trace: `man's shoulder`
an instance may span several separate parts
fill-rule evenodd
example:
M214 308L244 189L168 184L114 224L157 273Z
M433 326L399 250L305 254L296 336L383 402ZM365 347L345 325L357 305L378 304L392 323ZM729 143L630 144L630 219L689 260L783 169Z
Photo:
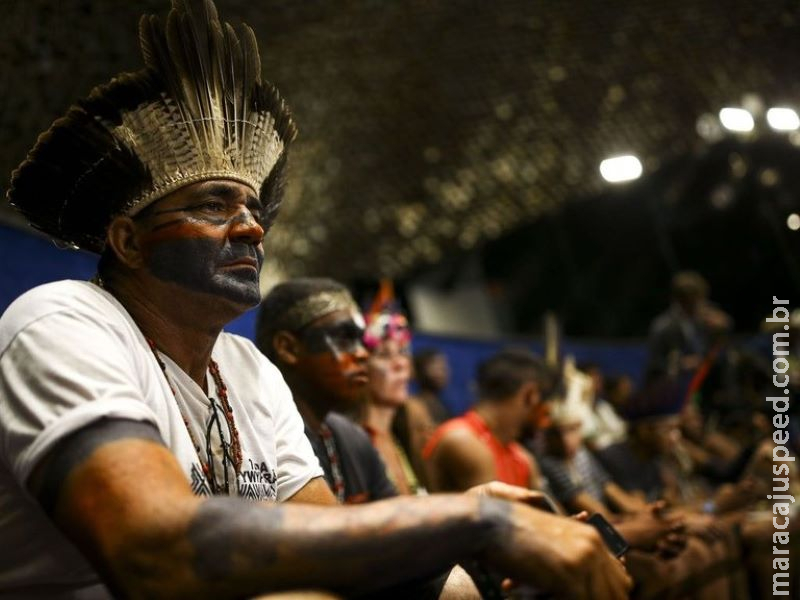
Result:
M423 451L423 457L431 457L434 453L443 454L491 454L491 451L487 445L463 417L456 417L445 422L435 430Z
M19 296L8 307L3 316L14 315L27 311L52 309L63 307L70 307L76 304L97 302L97 297L103 293L94 285L86 281L70 280L61 280L40 285L30 289Z
M670 330L678 326L678 319L674 311L671 308L664 311L655 317L651 323L650 332L651 335L658 335Z
M27 291L12 302L0 318L0 350L4 349L19 332L35 322L54 314L68 314L78 319L82 315L92 322L99 324L102 315L107 315L107 319L123 318L121 311L114 311L114 302L108 294L89 282L72 280L62 280L41 285Z
M222 331L218 338L214 350L214 355L222 362L237 366L236 370L247 373L251 376L255 374L248 369L256 368L261 375L267 375L268 377L282 379L279 370L267 357L262 354L251 340L240 335Z

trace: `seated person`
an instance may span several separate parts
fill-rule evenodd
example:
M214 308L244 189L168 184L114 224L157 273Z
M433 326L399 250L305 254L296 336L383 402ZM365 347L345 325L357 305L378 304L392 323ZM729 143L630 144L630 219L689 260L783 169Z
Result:
M411 334L405 316L390 305L375 307L366 316L366 326L364 342L369 352L367 366L369 383L360 421L385 463L388 476L400 494L424 494L426 480L422 465L421 453L422 447L433 430L433 422L424 404L410 396L411 361L410 352Z
M551 489L558 500L571 512L587 511L591 513L599 512L608 517L610 513L606 506L610 506L613 511L625 514L633 514L647 509L647 503L638 497L627 493L614 482L584 445L581 439L582 431L582 412L573 408L570 404L560 400L554 400L548 403L550 423L545 433L545 446L543 455L537 456L543 474L547 479Z
M623 418L618 414L613 404L604 397L606 386L606 379L598 366L593 364L584 364L579 366L579 370L587 374L591 379L590 396L590 409L583 423L582 433L584 441L590 450L595 451L606 447L612 444L624 440L627 434L627 425ZM612 379L613 384L617 384L617 379Z
M690 456L683 448L679 415L683 408L683 388L673 380L661 379L648 385L630 415L630 427L628 439L598 452L597 457L610 476L621 488L634 495L639 495L650 502L663 498L672 506L683 505L697 512L712 512L719 514L739 509L754 501L753 484L747 477L732 485L724 485L715 489L693 474L693 467Z
M256 345L279 368L287 383L304 422L306 433L325 473L326 480L340 503L350 504L375 501L397 495L397 491L386 475L385 467L364 430L342 413L351 413L359 407L366 395L368 353L363 345L364 319L346 287L332 279L294 279L274 286L262 303L257 324Z
M348 597L379 596L389 586L430 576L459 561L472 560L543 588L588 600L600 586L602 598L624 598L630 581L590 527L516 503L468 495L389 499L366 506L336 506L280 372L246 339L223 332L225 325L258 304L264 236L278 210L288 146L296 133L292 119L274 87L262 80L255 35L245 24L236 30L221 21L211 0L175 0L166 28L157 17L142 18L139 32L146 68L117 78L74 106L45 133L12 178L8 199L38 229L62 243L102 255L94 282L62 281L41 286L19 297L0 318L0 596L15 598L245 598L297 589L328 590Z
M497 480L513 485L537 489L542 487L537 466L531 454L516 441L540 399L539 384L544 366L537 357L525 350L510 349L499 352L479 365L477 375L478 399L474 407L463 416L447 421L436 430L423 451L423 455L428 463L431 486L434 491L460 491L487 481Z

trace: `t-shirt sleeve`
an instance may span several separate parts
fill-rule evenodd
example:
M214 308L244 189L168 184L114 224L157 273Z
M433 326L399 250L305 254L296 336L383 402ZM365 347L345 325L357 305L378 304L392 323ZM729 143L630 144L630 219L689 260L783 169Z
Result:
M0 356L0 455L20 483L24 484L33 469L58 441L102 418L127 419L157 423L155 414L144 402L142 391L124 343L109 325L80 313L56 312L34 320L16 333Z
M290 390L276 367L264 359L265 367L271 371L270 375L272 391L269 397L274 398L273 412L276 437L278 500L285 501L299 491L313 478L323 476L323 471L308 439L305 434L303 421L294 403Z

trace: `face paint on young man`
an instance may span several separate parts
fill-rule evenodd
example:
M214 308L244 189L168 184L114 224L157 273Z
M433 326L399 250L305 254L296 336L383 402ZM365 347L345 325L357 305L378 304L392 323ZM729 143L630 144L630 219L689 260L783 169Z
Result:
M259 278L264 255L260 240L264 231L258 221L261 206L246 186L229 182L204 187L198 194L187 194L187 198L179 198L155 207L148 217L155 222L145 237L147 248L146 262L151 272L158 278L195 291L221 296L244 305L255 305L260 301Z
M322 318L322 322L309 327L298 334L304 349L302 359L296 368L319 393L324 395L341 410L349 409L362 398L366 390L367 380L366 362L367 352L362 343L363 327L363 319L357 311L338 311Z
M332 323L308 328L303 334L303 341L308 352L313 353L331 352L338 361L354 353L363 347L364 322L361 314L355 312L347 317Z

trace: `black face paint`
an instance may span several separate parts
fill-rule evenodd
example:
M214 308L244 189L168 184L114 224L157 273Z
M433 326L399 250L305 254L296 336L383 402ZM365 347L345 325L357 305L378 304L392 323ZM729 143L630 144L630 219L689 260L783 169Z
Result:
M166 220L151 226L145 238L147 266L155 277L192 290L221 296L248 306L254 306L260 301L259 276L263 258L259 232L263 236L263 229L258 222L262 212L261 204L256 197L248 197L243 205L240 196L230 186L222 184L203 189L195 200L177 207L159 208L144 212L139 218L146 219L166 216Z
M263 251L257 246L242 242L232 242L227 238L221 248L219 240L209 237L176 237L165 239L154 245L147 261L152 274L162 280L171 282L195 291L219 295L239 303L251 306L257 305L260 300L259 278L260 270L263 260ZM242 264L232 266L230 264L243 259L250 259L253 266Z
M331 353L338 357L342 354L352 354L364 348L362 338L365 330L352 320L348 320L324 326L310 327L302 332L302 341L309 353Z

